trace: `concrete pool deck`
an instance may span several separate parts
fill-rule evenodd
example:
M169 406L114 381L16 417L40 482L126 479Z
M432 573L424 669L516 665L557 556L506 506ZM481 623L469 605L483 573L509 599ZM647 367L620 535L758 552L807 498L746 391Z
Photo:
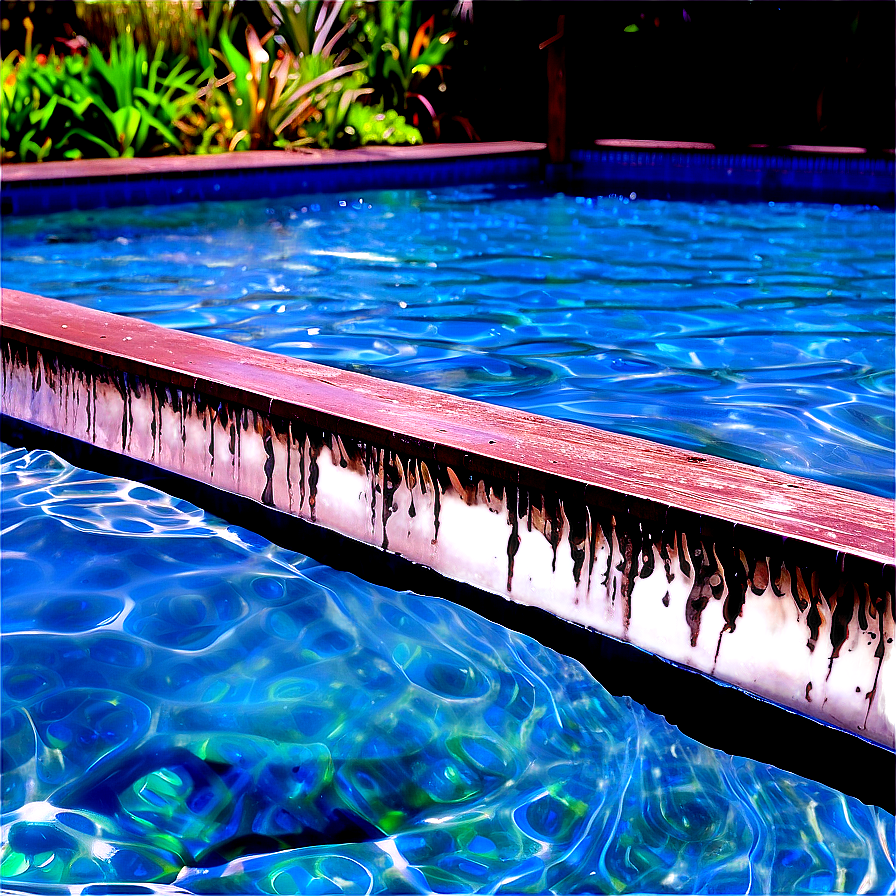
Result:
M3 413L249 498L283 512L285 541L291 515L425 565L448 577L595 629L889 748L894 736L892 683L887 672L893 636L894 501L687 451L305 362L6 289L2 294Z

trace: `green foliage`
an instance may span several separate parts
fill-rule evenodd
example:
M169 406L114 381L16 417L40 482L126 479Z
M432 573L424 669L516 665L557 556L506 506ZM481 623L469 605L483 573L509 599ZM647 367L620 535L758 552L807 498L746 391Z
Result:
M336 65L333 57L321 54L297 56L287 50L277 50L270 33L260 40L251 24L246 30L247 53L243 54L225 35L221 34L221 51L211 51L226 67L228 74L203 107L203 120L191 122L193 136L213 129L217 136L213 147L210 143L202 152L224 147L234 150L314 142L302 128L311 119L321 120L329 105L338 106L340 102L352 102L365 93L357 74L363 63Z
M434 15L420 23L419 7L410 0L384 0L374 3L356 1L352 9L359 21L360 31L356 35L356 49L367 64L367 72L372 87L388 109L406 110L408 97L422 97L422 84L432 71L439 69L452 46L453 32L446 30L436 32Z
M373 91L366 83L365 62L345 63L346 50L338 51L339 42L349 28L350 21L337 28L343 2L285 3L267 0L264 9L273 28L260 39L252 26L247 26L245 55L223 32L220 36L220 50L211 51L226 67L226 90L220 89L204 105L203 119L191 122L191 135L209 140L208 134L214 131L215 139L196 151L251 149L272 146L295 148L312 144L324 148L348 146L371 142L421 142L420 133L395 115L385 124L381 107L372 110L362 104Z
M77 131L84 139L93 140L110 155L132 156L138 153L170 148L180 149L180 141L173 131L174 125L196 101L196 96L203 79L197 70L186 70L189 59L184 55L169 69L162 60L163 46L157 45L154 56L150 61L143 45L136 46L133 33L129 32L112 42L108 62L96 47L89 48L89 83L92 90L96 129L89 132Z
M275 41L298 57L315 55L326 57L332 55L338 42L354 22L352 16L337 31L333 31L344 9L343 0L303 0L299 2L284 0L264 0L264 12L277 35Z
M21 56L15 51L2 60L2 90L0 118L0 155L4 160L37 161L58 157L77 158L81 154L74 149L63 150L75 123L81 119L91 101L84 89L81 77L85 61L79 57L68 58Z
M378 144L419 144L423 142L419 130L407 123L404 117L394 110L383 111L382 106L372 107L356 101L359 93L370 93L370 88L342 90L338 103L331 98L322 106L320 115L308 121L303 129L304 139L292 144L312 143L322 148L344 148L357 145Z
M408 124L403 116L394 110L385 110L356 104L351 106L348 112L345 131L357 136L361 144L422 144L422 138L418 129Z
M432 19L412 31L412 3L382 3L382 13L361 12L366 33L376 33L377 51L364 53L361 61L346 62L346 36L357 20L342 0L266 1L263 8L273 28L260 38L251 23L239 34L239 15L230 1L154 0L147 2L85 2L78 6L92 32L108 37L107 53L97 44L88 46L86 56L34 55L28 38L25 54L14 52L2 60L2 125L0 149L3 158L24 161L95 156L126 157L172 151L206 153L245 149L314 145L324 148L373 143L420 143L421 136L389 102L369 105L374 89L365 72L373 60L381 72L380 83L394 83L403 103L406 88L440 62L450 45L449 39L434 38ZM191 59L199 60L201 69L191 65Z
M186 71L187 56L169 69L158 46L152 60L144 47L136 45L130 32L113 41L108 60L93 46L87 56L47 57L31 54L29 46L24 55L15 52L3 60L2 135L0 150L4 158L24 161L93 156L126 157L182 148L174 129L177 121L188 113L204 80L195 70Z

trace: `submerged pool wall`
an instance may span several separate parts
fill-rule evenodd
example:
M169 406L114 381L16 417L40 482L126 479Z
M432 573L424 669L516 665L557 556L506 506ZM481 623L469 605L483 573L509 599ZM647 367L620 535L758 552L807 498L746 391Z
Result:
M290 521L297 517L415 561L452 578L589 627L892 749L896 706L891 657L894 632L894 501L661 445L279 356L6 289L2 294L3 414L260 502L283 513L281 544L290 545Z

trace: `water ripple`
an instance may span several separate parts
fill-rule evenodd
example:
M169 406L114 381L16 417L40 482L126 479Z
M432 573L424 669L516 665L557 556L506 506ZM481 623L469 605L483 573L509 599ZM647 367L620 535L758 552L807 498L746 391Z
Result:
M7 885L38 893L73 892L80 885L129 881L157 893L600 892L765 893L894 892L894 818L797 775L702 747L635 702L610 696L578 663L445 601L376 587L272 545L151 488L78 470L45 451L6 450L0 456L3 504L2 848L0 870Z

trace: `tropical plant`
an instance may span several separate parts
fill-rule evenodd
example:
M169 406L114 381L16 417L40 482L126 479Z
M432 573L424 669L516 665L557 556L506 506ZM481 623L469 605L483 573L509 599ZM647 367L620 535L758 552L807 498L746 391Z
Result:
M260 39L252 25L247 26L245 55L223 32L220 36L220 50L211 51L227 68L226 90L218 90L204 105L204 118L189 123L191 137L207 141L196 150L212 152L222 149L251 149L274 145L290 149L312 144L323 148L354 145L360 142L421 142L420 133L397 116L384 125L382 106L370 109L362 104L373 91L366 83L365 62L345 63L347 50L336 50L349 24L337 28L342 2L280 3L270 0L264 6L273 28Z
M97 155L97 149L110 157L135 155L182 148L174 129L176 121L188 114L205 79L194 70L186 71L186 56L169 69L161 57L160 47L151 60L142 46L135 46L133 34L128 33L113 41L107 61L96 47L90 47L86 58L76 55L63 57L34 55L28 40L24 54L15 52L3 59L2 155L24 161Z
M412 0L382 0L376 3L367 3L357 0L351 8L352 15L358 19L360 27L355 36L357 52L367 64L367 73L371 85L386 107L408 113L411 100L419 103L432 118L436 117L435 109L423 91L423 83L433 71L441 74L444 59L451 48L454 32L449 30L436 31L435 15L420 23L419 5L415 5Z
M162 59L163 47L159 43L151 60L144 45L135 45L133 32L128 32L112 42L108 61L95 45L89 48L89 83L93 92L94 130L76 129L73 133L95 143L111 156L125 156L172 147L180 150L181 144L173 129L176 122L188 113L207 74L185 69L190 59L184 55L169 69Z
M338 42L354 23L355 17L350 15L338 30L332 30L343 16L344 0L302 0L296 3L285 0L264 0L263 10L276 34L275 39L278 45L299 57L315 55L329 56L333 55Z
M79 75L84 62L77 56L64 60L53 57L23 55L13 50L2 62L2 91L0 116L0 155L5 160L40 161L60 155L60 148L65 142L74 121L79 119L85 107L84 101L78 98L82 87ZM68 157L76 157L78 152L69 150Z
M322 55L297 56L287 50L275 49L272 31L260 39L251 24L246 29L247 54L243 54L224 33L220 34L221 50L211 51L227 67L228 75L224 79L226 90L218 90L206 104L206 127L217 128L228 149L252 149L301 140L300 128L309 119L319 117L329 101L338 103L346 94L352 102L364 91L358 82L347 77L363 68L363 63L335 66L333 57Z
M171 5L165 27L156 22L146 46L138 41L153 21L148 11L162 0L143 4L81 4L99 15L102 8L131 7L123 33L111 38L105 54L98 45L88 45L85 56L46 57L32 54L29 31L25 54L12 53L2 62L2 156L26 161L99 155L132 156L171 150L204 153L277 146L291 148L312 144L325 148L379 142L422 143L421 134L396 111L369 104L373 90L367 83L364 61L345 62L349 49L337 47L354 20L340 21L344 0L328 0L294 3L266 2L265 10L276 27L260 38L251 23L244 28L245 41L236 42L233 3L192 4L177 0ZM180 19L189 23L195 58L208 61L201 72L190 64L190 56L172 54L167 35ZM78 49L87 43L78 37Z

